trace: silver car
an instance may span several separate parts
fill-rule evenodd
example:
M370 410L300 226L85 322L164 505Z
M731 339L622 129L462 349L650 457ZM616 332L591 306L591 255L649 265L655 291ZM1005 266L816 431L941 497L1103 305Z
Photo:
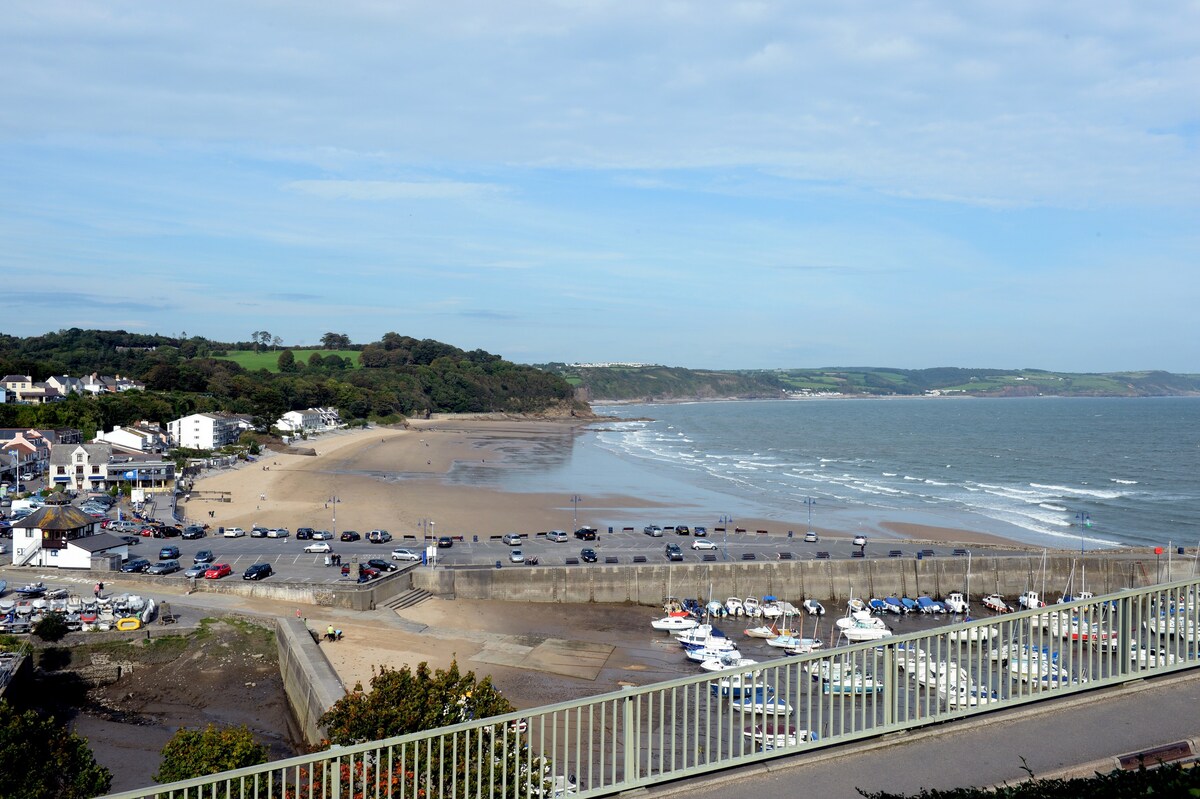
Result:
M420 556L419 555L406 548L396 548L391 553L392 560L409 561L420 561Z
M173 573L181 570L180 563L176 560L163 560L154 564L147 569L146 573L152 575L160 575Z

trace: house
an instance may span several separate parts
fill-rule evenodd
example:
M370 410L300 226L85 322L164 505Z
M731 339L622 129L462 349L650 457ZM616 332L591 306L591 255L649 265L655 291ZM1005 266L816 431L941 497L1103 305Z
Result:
M45 383L35 383L30 375L6 375L0 381L14 402L29 404L39 404L58 397L58 391L49 388Z
M176 464L172 461L166 461L156 457L148 456L113 456L108 466L108 475L111 483L124 482L128 483L132 489L150 493L174 492L176 484Z
M168 431L176 446L191 449L212 450L237 442L241 432L239 420L231 415L208 413L198 413L168 422Z
M86 491L103 490L109 488L109 464L112 458L112 445L105 443L63 445L52 447L50 458L50 468L47 482L60 490Z
M52 448L48 439L36 430L16 431L11 437L0 439L0 474L12 469L14 479L19 475L31 473L37 475L42 475L47 471Z
M121 539L99 530L99 522L71 505L60 495L29 516L12 525L12 564L16 566L29 565L47 567L88 569L92 566L92 557L98 555L115 554L124 559L128 554L128 547Z
M168 445L168 434L159 427L143 421L127 427L117 426L110 432L100 432L93 441L108 443L123 450L135 452L160 452L166 449Z
M104 376L94 373L81 379L81 383L83 391L94 394L116 393L128 390L144 390L144 384L119 375L113 376Z
M59 395L66 396L72 393L84 394L83 380L79 378L64 375L60 376L52 376L45 381L46 385L56 390Z
M6 387L0 386L0 404L5 404L8 400L8 391Z
M286 412L276 421L275 427L286 432L299 432L320 429L325 427L321 413L316 409L310 409Z

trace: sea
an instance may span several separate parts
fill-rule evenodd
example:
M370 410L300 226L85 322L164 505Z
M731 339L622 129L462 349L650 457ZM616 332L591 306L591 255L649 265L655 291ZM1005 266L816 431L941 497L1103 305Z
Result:
M903 522L971 530L1034 546L1080 550L1129 546L1200 546L1200 398L855 398L706 402L598 406L596 411L611 419L594 425L576 438L570 448L492 476L504 490L561 491L575 509L587 507L588 494L632 495L664 505L657 521L715 525L742 517L807 525L810 514L814 528L883 532L882 522ZM612 509L608 523L627 524L637 509Z

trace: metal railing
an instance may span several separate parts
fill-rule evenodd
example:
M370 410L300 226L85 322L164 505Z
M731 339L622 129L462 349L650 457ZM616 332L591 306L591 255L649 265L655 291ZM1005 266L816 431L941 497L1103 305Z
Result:
M253 797L344 799L351 797L505 797L599 796L814 749L1196 667L1200 578L943 626L933 630L856 643L481 720L469 720L436 730L341 748L188 781L110 795L107 799ZM849 635L872 635L854 626Z

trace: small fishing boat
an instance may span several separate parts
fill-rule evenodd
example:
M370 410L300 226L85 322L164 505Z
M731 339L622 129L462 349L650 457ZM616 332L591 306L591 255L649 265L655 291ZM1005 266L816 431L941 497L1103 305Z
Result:
M804 609L807 614L811 616L823 616L825 613L825 609L821 603L814 599L805 599L802 603Z
M741 598L736 597L728 597L724 604L726 612L732 616L739 616L744 615L744 609Z
M783 649L810 647L812 639L808 639L788 633L783 633L765 640L768 646Z
M821 682L823 694L858 694L875 693L882 690L882 683L865 674L854 664L847 662L832 662L823 660L809 670L812 680Z
M46 588L43 582L30 583L22 587L15 589L16 593L28 598L37 597L41 596L46 593Z
M1038 592L1031 590L1027 590L1018 597L1018 605L1024 609L1034 609L1044 607L1046 603L1041 600Z
M947 635L950 641L958 643L972 643L988 641L999 635L999 629L995 627L983 625L964 629L953 630ZM968 617L964 621L969 622L974 620Z
M747 726L744 730L744 737L752 741L765 751L797 745L798 743L818 740L818 735L815 731L805 730L799 730L794 726L767 722L762 724Z
M1148 668L1173 665L1178 661L1178 657L1173 653L1151 647L1141 647L1136 643L1131 645L1130 658L1133 664L1142 668Z
M957 592L951 592L946 597L944 604L947 609L952 613L965 614L969 613L969 604L963 593Z
M824 642L816 638L799 638L794 646L790 646L784 649L790 655L795 655L808 654L823 648Z
M717 600L713 600L708 602L705 608L705 612L709 615L719 618L728 615L724 604Z
M979 688L966 670L953 663L947 663L939 677L936 686L938 694L949 707L972 707L998 701L999 696L997 692Z
M700 665L701 669L706 671L715 672L746 667L756 665L758 661L751 659L742 657L739 653L725 653L717 657L702 661Z
M767 715L785 715L793 712L792 706L783 700L777 699L772 688L768 686L762 686L755 689L739 700L732 701L732 708L739 711Z
M852 596L848 601L847 605L848 613L859 611L867 610L865 603L860 599Z
M685 657L693 662L702 663L710 659L727 655L740 658L740 653L734 644L726 639L720 639L719 643L715 642L702 647L684 647Z
M867 607L871 612L882 615L882 614L890 612L889 606L884 600L877 598L871 598L867 603Z
M744 612L746 616L754 617L760 615L760 603L757 597L746 597L742 602Z
M938 614L945 613L947 609L945 605L927 596L921 596L916 601L917 607L920 613L925 614Z
M997 593L986 596L982 600L984 606L990 610L997 613L1004 613L1011 612L1012 608L1008 605L1001 595Z
M916 601L908 597L905 596L900 598L905 613L909 613L917 610L918 606Z
M749 673L740 673L732 675L713 681L710 685L710 694L715 697L719 696L724 697L741 698L753 690L766 687L760 671Z
M684 631L689 630L697 626L699 622L689 616L682 616L671 615L651 621L652 629L671 632Z
M713 639L722 639L727 637L723 632L715 628L710 624L704 623L683 631L678 632L673 634L674 638L682 644L689 644L702 645Z
M872 616L866 611L855 611L848 616L837 620L835 624L841 634L852 643L875 640L890 637L893 633L882 620Z
M774 623L761 625L752 628L748 628L743 631L745 635L752 638L767 639L773 638L778 636L780 632L776 627Z
M907 612L904 607L899 598L895 596L890 596L883 599L887 611L894 614L902 614Z

